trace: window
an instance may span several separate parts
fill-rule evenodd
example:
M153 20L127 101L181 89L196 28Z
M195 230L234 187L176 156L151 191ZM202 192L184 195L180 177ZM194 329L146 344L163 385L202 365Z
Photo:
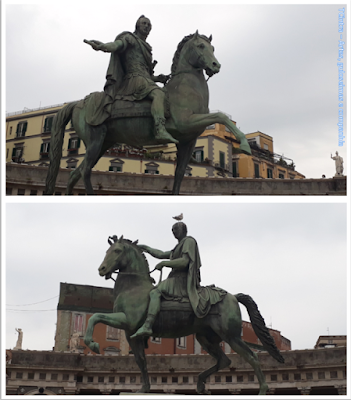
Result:
M226 382L228 383L232 382L232 376L226 376Z
M73 333L77 333L76 332L80 333L81 337L83 334L83 315L81 314L73 314L74 321L73 322Z
M28 373L28 379L33 380L34 378L34 373L32 372L30 373Z
M157 384L157 377L156 376L152 376L151 379L151 384Z
M130 383L136 383L136 376L132 376L131 378L130 376Z
M237 377L237 382L243 382L244 381L243 376L244 375L240 375L238 376Z
M111 166L109 167L109 171L114 172L121 172L123 171L123 167L124 161L121 161L123 160L116 158L118 159L111 160Z
M201 150L195 150L193 154L194 159L198 162L202 162L204 159L204 151L200 149Z
M94 377L92 376L88 376L87 381L89 383L93 383L94 379Z
M271 381L277 381L277 375L275 374L273 375L271 375Z
M98 383L104 383L104 376L99 376L98 379Z
M264 149L267 150L269 149L268 143L267 145L265 142L264 147Z
M78 154L78 150L80 146L80 139L77 137L71 137L69 140L68 144L68 148L67 149L69 154Z
M27 129L27 122L19 122L16 129L16 137L24 137Z
M46 141L42 143L40 149L40 158L43 159L47 159L49 157L50 143L49 141Z
M159 344L161 344L161 338L155 337L151 337L151 342Z
M187 376L183 376L183 383L188 383L189 381L189 377Z
M18 189L17 195L25 195L25 189Z
M119 377L119 383L125 383L125 377Z
M7 148L6 153L6 158L8 158L9 152L9 148Z
M107 326L106 331L106 339L109 340L119 340L120 336L120 330L118 328L110 327L112 326Z
M285 178L284 173L279 172L279 179L284 179Z
M232 165L232 171L233 177L238 177L238 175L237 170L238 172L237 166L237 162L233 162Z
M173 376L172 379L172 383L178 383L178 377L177 376Z
M12 188L6 188L6 195L12 195Z
M283 373L282 376L282 380L284 381L288 381L289 379L289 374L287 373Z
M69 379L69 374L63 374L62 380L64 381L68 381Z
M255 178L259 178L260 177L259 168L259 164L255 163L254 164L254 176Z
M313 373L311 372L307 372L306 375L306 379L308 380L312 380L313 378Z
M23 143L19 144L16 144L12 151L12 161L16 162L20 162L22 159L24 150Z
M44 124L43 132L45 133L47 132L51 132L53 120L54 117L52 116L50 116L46 118Z
M250 382L254 382L254 375L250 374L248 377L248 381Z
M221 381L221 376L217 376L219 375L215 376L215 383L220 383Z
M40 373L39 376L40 381L41 380L45 380L46 378L46 373Z
M51 380L53 381L57 381L58 377L58 374L57 373L53 373L52 375L51 373Z
M115 381L115 377L111 376L109 378L109 383L114 383Z
M31 190L30 193L30 195L37 195L37 190Z
M160 166L156 163L152 162L146 164L145 174L159 174L158 167Z
M325 379L325 372L318 372L318 379Z
M12 135L12 126L11 126L9 131L9 135Z
M273 173L272 169L268 168L267 169L267 178L268 178L272 179L273 177Z
M206 130L210 130L215 129L215 124L212 124L208 126L207 125Z
M184 348L186 348L186 337L179 337L181 338L177 338L177 347Z
M219 153L219 157L220 163L219 161L220 168L223 168L224 170L225 166L225 153L221 151Z
M167 383L167 377L162 376L164 377L161 378L161 382L163 383Z
M337 378L338 376L338 372L336 371L331 371L330 374L330 378L333 379Z
M301 374L299 373L295 373L294 376L294 380L296 381L300 381L301 379Z
M192 168L188 166L187 166L185 171L184 176L192 176Z
M22 379L23 377L23 373L21 372L17 372L16 375L16 379Z
M65 168L71 169L75 169L77 167L78 159L71 158L66 161L67 165L67 167Z

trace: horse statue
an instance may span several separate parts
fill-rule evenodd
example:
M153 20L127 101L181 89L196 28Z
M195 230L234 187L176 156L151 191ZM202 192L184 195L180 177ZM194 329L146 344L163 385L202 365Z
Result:
M177 142L177 162L172 193L179 194L181 183L187 166L193 153L197 139L204 131L207 126L217 123L224 124L240 143L240 150L247 154L251 154L251 149L245 136L225 114L220 112L209 113L209 94L208 85L203 70L210 77L220 71L220 64L214 55L214 49L211 43L212 37L208 38L198 32L185 37L179 44L174 56L171 71L171 77L165 86L168 102L165 128ZM83 161L70 175L65 194L72 194L75 185L81 177L87 194L92 195L94 191L91 182L91 170L107 150L117 143L122 143L134 147L161 144L154 136L155 124L150 112L150 100L144 100L133 103L126 101L116 100L112 106L111 117L107 118L104 123L96 126L87 123L87 102L93 93L84 99L76 102L69 103L58 112L54 118L52 128L50 149L49 153L50 163L46 180L45 194L53 195L62 155L62 150L65 127L70 120L78 136L84 143L86 151ZM137 113L132 117L128 116L128 110L141 107L142 112ZM144 111L147 105L148 113Z
M229 366L231 362L220 347L221 340L227 342L235 352L242 356L252 367L258 379L260 396L266 394L268 387L257 356L241 338L242 322L239 303L246 305L254 331L269 354L279 362L283 363L284 359L275 344L255 303L250 296L241 293L234 295L227 293L221 301L213 306L208 314L203 318L197 318L193 312L189 303L161 300L161 310L153 326L153 336L158 337L177 338L196 333L196 338L204 349L216 360L216 364L198 375L197 394L209 394L205 387L206 379L212 374ZM109 280L114 272L118 272L113 292L114 302L112 313L95 313L89 320L84 340L85 344L95 353L99 353L99 344L93 340L94 326L99 322L125 331L126 337L142 375L142 386L139 392L144 393L150 392L150 386L144 349L145 345L145 337L130 338L144 322L147 314L150 292L154 287L147 260L136 242L114 236L106 255L99 269L99 275Z

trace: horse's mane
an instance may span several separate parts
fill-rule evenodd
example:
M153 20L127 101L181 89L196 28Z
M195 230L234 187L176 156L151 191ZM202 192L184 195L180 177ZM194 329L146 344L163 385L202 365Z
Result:
M147 266L148 268L149 266L149 265L146 257L142 250L137 246L138 240L137 240L133 242L131 240L123 238L122 241L127 244L129 245L136 250L141 254Z
M171 69L171 73L174 74L175 73L179 62L180 54L185 44L196 35L194 34L196 33L185 36L179 44L178 43L177 49L174 55ZM210 40L205 35L201 35L199 34L198 36L210 43Z

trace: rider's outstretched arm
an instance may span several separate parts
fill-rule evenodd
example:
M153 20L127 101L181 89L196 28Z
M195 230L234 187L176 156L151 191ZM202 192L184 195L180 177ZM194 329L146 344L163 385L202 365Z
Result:
M170 259L171 251L167 251L165 252L161 250L151 248L151 247L145 245L141 245L141 244L137 246L142 249L144 251L148 253L154 257L160 259Z
M94 50L100 50L105 52L109 52L111 53L120 50L124 48L124 44L121 40L117 40L113 42L105 43L100 42L95 40L85 40L84 38L84 42L91 45L92 46Z

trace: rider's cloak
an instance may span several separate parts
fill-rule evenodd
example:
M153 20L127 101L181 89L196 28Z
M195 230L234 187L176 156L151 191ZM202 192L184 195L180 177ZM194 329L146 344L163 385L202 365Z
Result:
M153 73L152 56L152 49L150 45L131 32L123 32L116 37L115 41L118 40L122 42L123 47L117 51L111 53L110 60L106 75L106 81L103 92L95 92L89 95L85 100L85 104L87 111L86 116L86 120L88 124L95 126L102 124L105 120L111 116L111 106L116 99L132 101L144 99L153 89L159 88L151 78ZM124 54L127 47L130 54Z
M189 258L189 267L184 269L173 269L166 280L162 282L158 287L165 299L172 300L176 300L184 302L190 301L192 307L195 314L198 318L202 318L206 316L212 305L222 300L227 293L226 291L213 285L204 287L200 285L201 280L200 273L201 262L197 242L192 236L185 236L171 252L171 259L181 258L186 253Z

